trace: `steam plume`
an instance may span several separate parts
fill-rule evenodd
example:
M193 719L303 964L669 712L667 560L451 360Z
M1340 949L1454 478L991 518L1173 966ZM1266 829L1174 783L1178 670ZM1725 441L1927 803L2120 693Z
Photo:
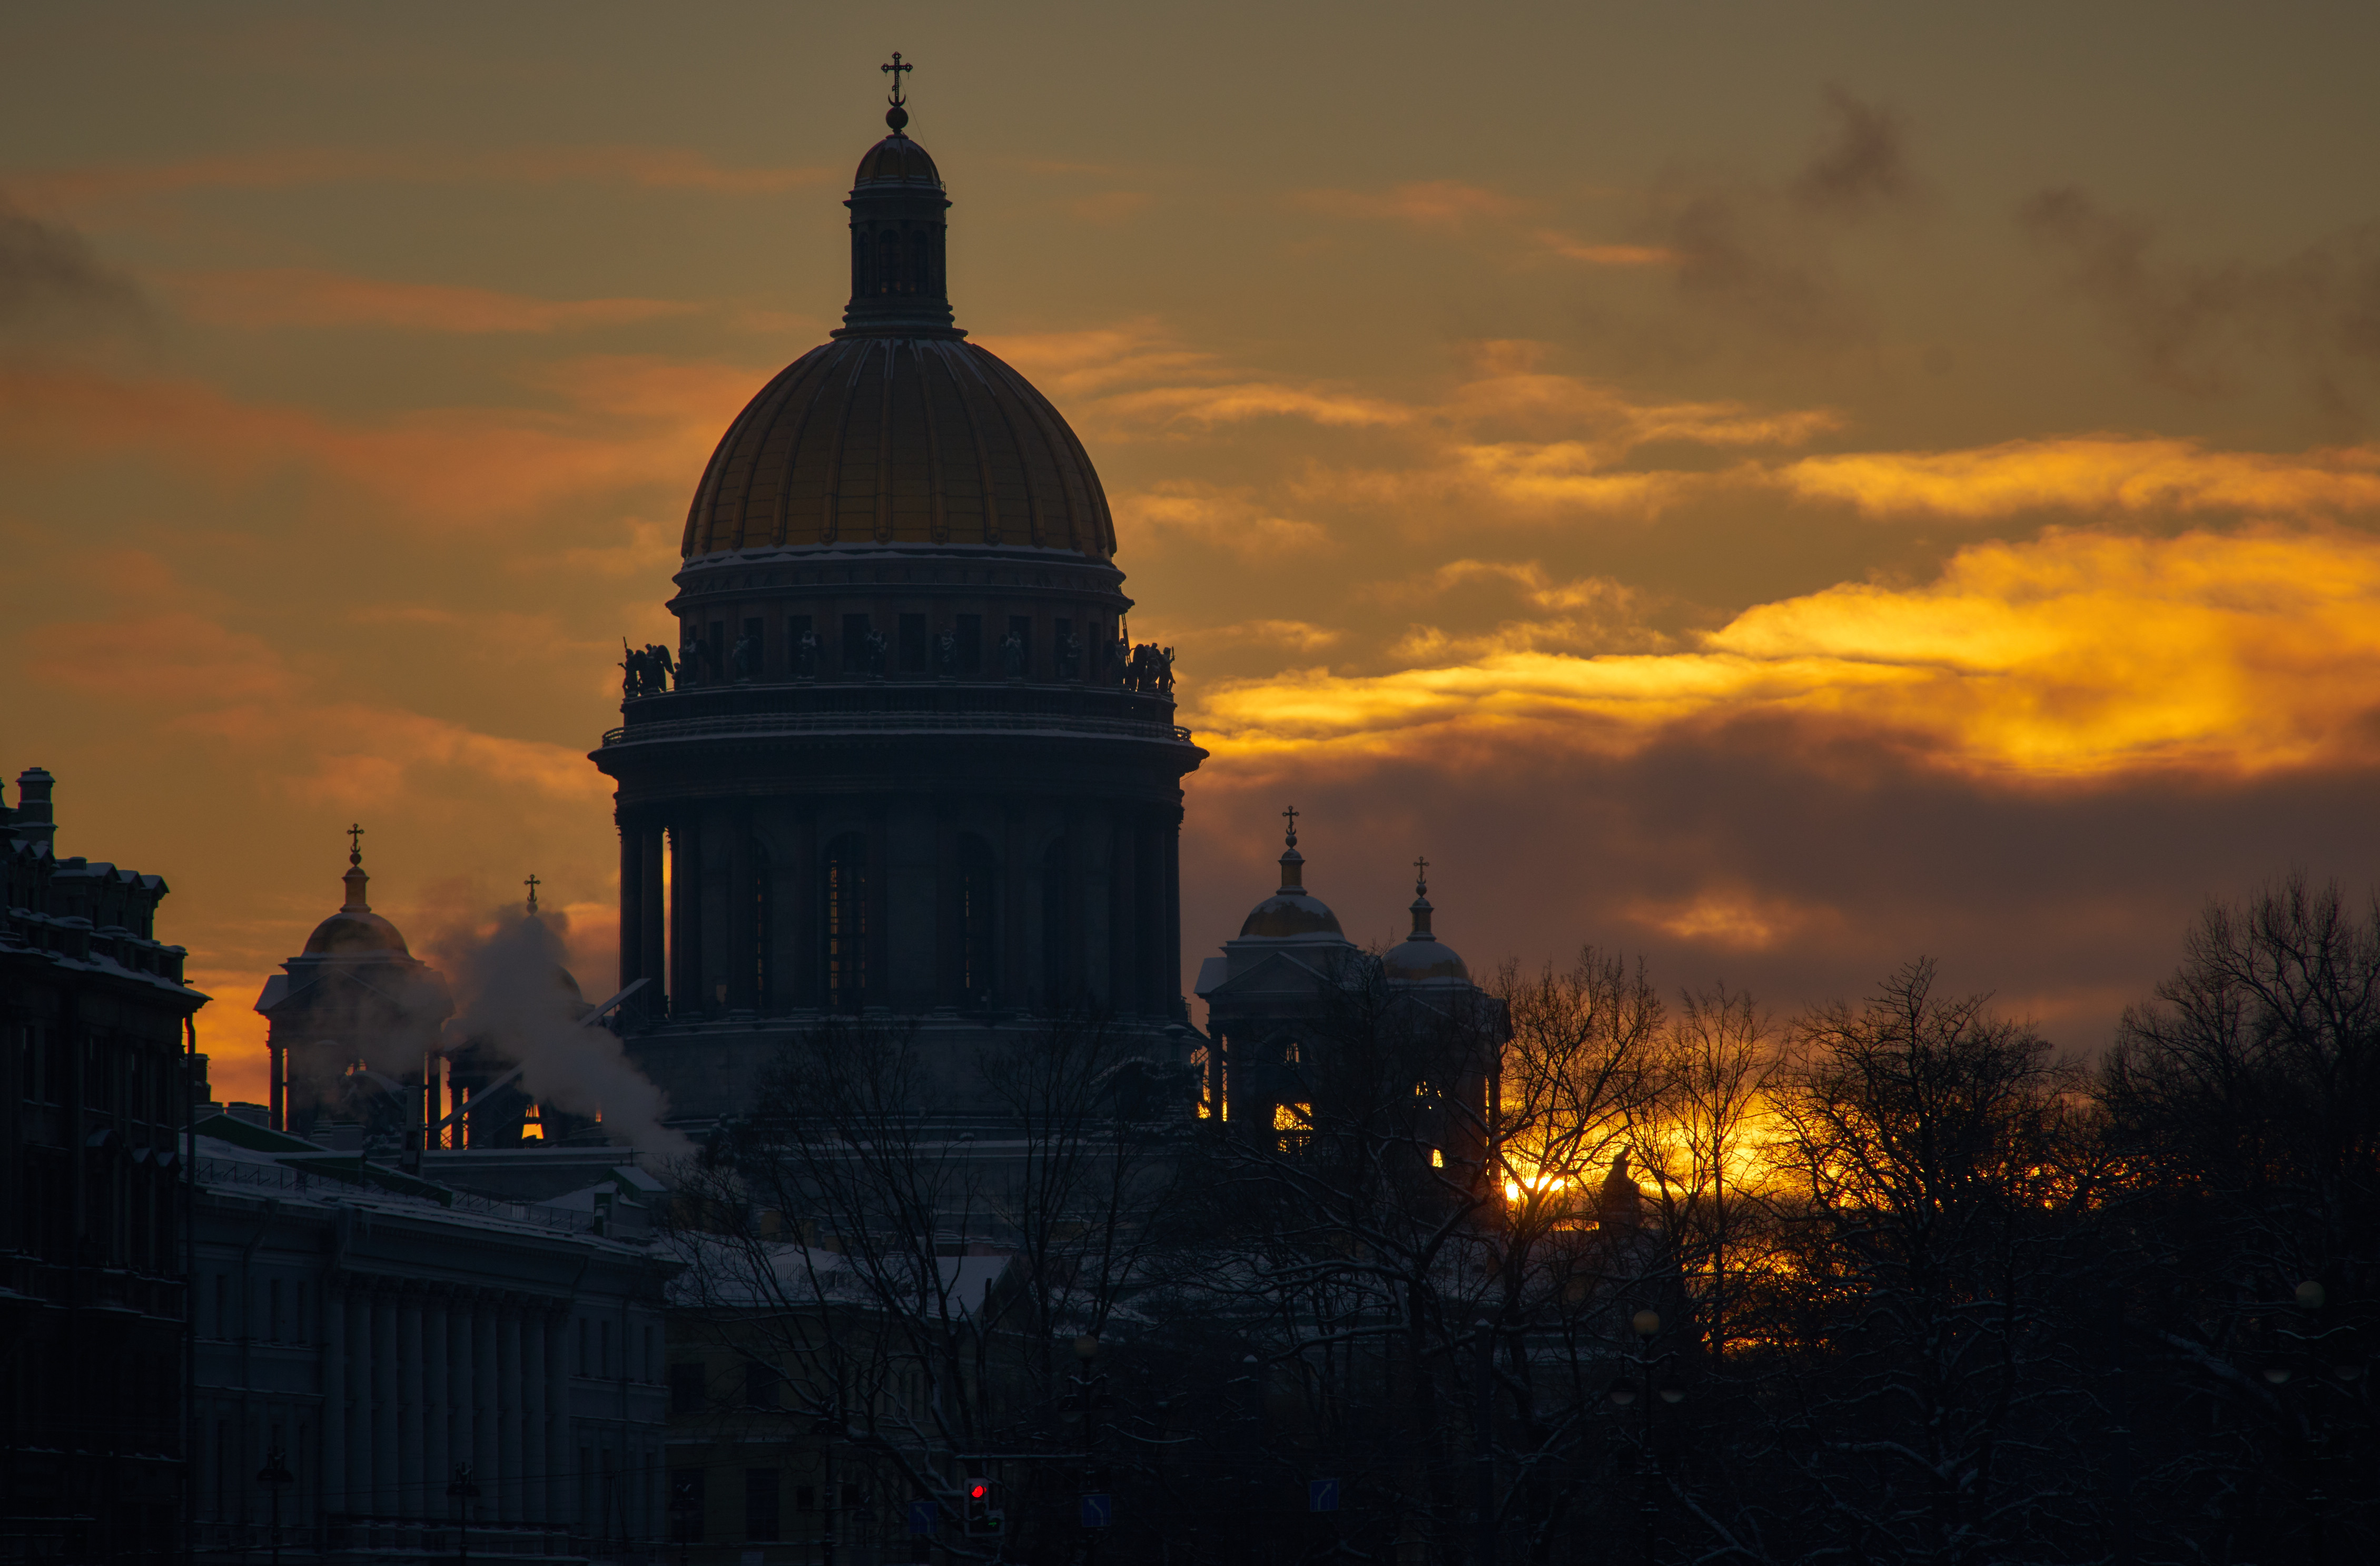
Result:
M455 988L456 1015L448 1027L450 1038L473 1039L523 1068L522 1086L540 1101L576 1114L601 1114L605 1130L644 1153L670 1160L694 1152L688 1139L663 1124L667 1097L629 1062L616 1035L578 1022L585 1004L565 975L566 917L557 911L530 916L508 907L477 928L448 930L434 942L439 963Z

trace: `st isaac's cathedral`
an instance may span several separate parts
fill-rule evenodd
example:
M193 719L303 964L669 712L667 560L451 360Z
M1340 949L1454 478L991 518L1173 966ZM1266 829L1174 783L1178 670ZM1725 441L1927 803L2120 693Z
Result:
M1175 720L1171 649L1131 644L1111 512L1093 462L1062 415L1032 383L955 326L948 288L945 186L895 93L888 134L864 155L848 199L852 288L843 327L766 384L724 432L694 492L674 580L678 646L628 651L622 721L591 757L618 787L621 986L645 981L622 1012L631 1058L669 1095L674 1121L701 1123L734 1112L752 1072L796 1029L829 1015L876 1016L915 1028L948 1088L962 1096L978 1045L1062 1013L1102 1015L1135 1037L1157 1078L1180 1082L1184 1105L1223 1086L1181 997L1180 843L1184 779L1207 756ZM1326 908L1293 936L1353 953ZM1253 914L1232 966L1269 936Z

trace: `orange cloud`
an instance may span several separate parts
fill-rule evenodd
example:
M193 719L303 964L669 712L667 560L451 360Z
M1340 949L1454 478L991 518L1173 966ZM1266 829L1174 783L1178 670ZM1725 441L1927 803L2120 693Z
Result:
M88 696L182 706L190 703L278 698L290 693L297 683L278 654L258 637L232 631L196 613L163 610L111 623L52 625L33 632L27 650L36 672L42 677Z
M1266 417L1296 417L1327 426L1375 426L1402 423L1414 417L1411 409L1383 400L1338 392L1269 382L1254 382L1222 385L1160 387L1108 397L1107 408L1127 416L1150 417L1168 424L1186 422L1205 427Z
M1437 597L1475 582L1500 586L1531 606L1549 613L1549 619L1506 619L1489 632L1467 636L1452 635L1434 625L1416 625L1387 650L1390 658L1407 662L1475 662L1496 655L1546 649L1597 652L1665 650L1672 639L1645 623L1650 600L1643 590L1609 578L1593 577L1558 582L1536 562L1501 562L1463 559L1442 564L1420 581L1381 584L1367 595L1390 603Z
M1337 546L1325 528L1315 523L1275 516L1256 503L1248 492L1173 480L1144 491L1121 493L1112 501L1122 537L1145 529L1161 535L1172 533L1247 558L1333 550Z
M1123 222L1137 215L1151 204L1153 197L1145 191L1112 190L1074 199L1067 203L1067 211L1079 221L1096 224L1111 224Z
M627 323L691 312L696 306L666 300L626 298L554 301L479 288L396 282L298 268L282 268L188 274L162 280L188 315L204 323L245 328L368 326L460 334L540 333Z
M360 489L425 522L465 526L623 486L650 483L681 485L700 469L719 431L749 395L759 378L728 367L606 356L567 361L544 372L561 407L549 411L500 408L420 410L375 422L338 420L300 408L237 401L212 387L188 382L124 380L79 370L0 370L0 440L18 447L26 460L147 454L229 484L293 467Z
M694 189L731 195L771 194L832 181L840 176L825 166L727 168L690 150L614 146L488 151L284 148L150 163L114 163L22 172L11 177L11 188L31 205L54 208L207 188L267 189L340 184L536 184L569 180L619 183L639 188Z
M1305 655L1334 646L1345 637L1342 631L1301 620L1281 619L1260 619L1182 631L1178 637L1185 645L1200 649L1216 649L1236 646L1281 646ZM1160 641L1166 634L1159 632Z
M1814 926L1840 926L1841 917L1836 909L1804 904L1742 887L1709 888L1684 899L1637 901L1627 909L1627 917L1639 924L1682 940L1740 951L1765 951Z
M1508 218L1521 210L1521 204L1511 198L1475 185L1451 180L1400 183L1384 193L1319 188L1299 193L1293 200L1305 209L1335 217L1394 221L1422 227L1452 228L1481 221Z
M1802 497L1846 502L1870 516L1931 515L1964 519L1984 519L2039 509L2116 512L2231 510L2251 514L2324 514L2380 508L2380 446L2368 445L2293 455L2210 451L2192 440L2100 437L2010 442L1981 449L1936 453L1871 453L1803 458L1777 471L1774 481Z
M1679 251L1663 247L1585 242L1548 229L1536 234L1537 242L1551 252L1562 258L1607 267L1638 267L1672 265L1684 260Z
M1145 318L1111 326L1074 332L983 336L976 340L1028 376L1043 391L1062 402L1095 395L1121 383L1155 378L1208 378L1218 374L1214 355L1182 345L1156 321Z
M1531 728L1587 747L1630 752L1675 724L1770 714L1868 732L1953 771L2005 778L2091 778L2161 769L2240 775L2380 760L2380 538L2338 529L2264 528L2235 534L2197 531L2167 540L2057 529L2030 543L1990 543L1960 552L1933 583L1908 589L1853 583L1748 610L1690 652L1585 657L1503 649L1464 661L1367 676L1300 669L1266 680L1220 682L1205 693L1195 720L1219 755L1279 753L1315 748L1401 753L1441 745L1449 730Z

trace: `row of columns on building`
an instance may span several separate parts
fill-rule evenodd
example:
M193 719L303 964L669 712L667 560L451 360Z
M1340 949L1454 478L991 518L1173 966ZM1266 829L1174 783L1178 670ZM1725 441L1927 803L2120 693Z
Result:
M480 1493L471 1509L476 1520L490 1523L565 1523L572 1513L566 1306L560 1302L511 1293L391 1285L354 1284L333 1295L325 1313L322 1474L325 1513L443 1520L457 1515L447 1490L456 1464L470 1463Z
M856 832L821 832L815 814L799 819L788 864L773 862L759 841L749 804L622 813L620 986L646 978L677 1016L721 1011L781 1012L827 1008L824 864L833 841L850 835L865 845L868 1004L908 1011L962 1004L955 892L967 822L935 822L933 940L893 929L885 818L880 811ZM1077 817L1036 856L1037 836L1013 821L993 847L1001 876L1001 980L993 987L1005 1005L1101 1004L1127 1014L1172 1016L1179 1006L1179 806ZM934 952L934 973L922 987L891 961L895 944ZM1048 874L1064 878L1060 897L1032 894ZM1057 947L1034 964L1027 930Z

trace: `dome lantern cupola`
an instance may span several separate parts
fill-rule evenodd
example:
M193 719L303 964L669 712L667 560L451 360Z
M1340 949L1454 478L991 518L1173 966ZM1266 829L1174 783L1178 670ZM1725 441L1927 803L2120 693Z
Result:
M1276 893L1250 912L1240 932L1241 938L1284 939L1319 935L1336 942L1344 939L1334 912L1303 888L1302 878L1304 859L1297 847L1296 809L1293 805L1282 812L1287 823L1284 851L1280 858L1281 880Z
M410 959L405 938L394 924L370 908L366 895L369 875L361 869L359 842L364 830L358 824L348 829L351 839L350 867L344 876L345 900L339 911L316 927L303 948L306 955L355 955L383 953Z
M1383 958L1384 976L1393 983L1449 983L1469 985L1468 967L1460 956L1435 937L1431 926L1433 908L1427 896L1427 869L1428 861L1424 857L1416 859L1415 900L1409 905L1413 925L1407 939L1390 950Z
M960 337L949 302L945 249L947 196L934 162L922 147L905 134L908 117L900 80L912 67L896 53L883 69L892 74L893 84L885 118L892 133L870 148L861 160L848 200L852 246L852 291L842 329L834 336Z

